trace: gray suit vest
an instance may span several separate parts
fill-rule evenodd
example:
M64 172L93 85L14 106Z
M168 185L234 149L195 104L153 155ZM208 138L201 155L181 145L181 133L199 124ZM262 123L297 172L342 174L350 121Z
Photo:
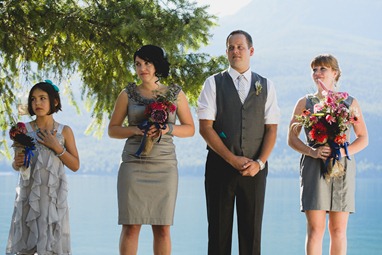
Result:
M262 145L265 129L265 122L264 118L265 112L265 105L267 97L267 79L253 72L252 75L251 87L248 96L243 105L241 102L235 86L231 77L226 70L223 72L215 75L216 89L216 96L217 112L215 121L213 127L229 150L236 155L241 156L245 156L253 159L257 159ZM262 86L261 93L256 95L255 81L259 81Z

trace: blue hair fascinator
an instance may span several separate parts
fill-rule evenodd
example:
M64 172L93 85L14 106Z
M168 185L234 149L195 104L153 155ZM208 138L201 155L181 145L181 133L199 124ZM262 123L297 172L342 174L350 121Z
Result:
M45 82L51 84L56 92L59 92L59 88L54 84L53 83L51 80L45 80Z

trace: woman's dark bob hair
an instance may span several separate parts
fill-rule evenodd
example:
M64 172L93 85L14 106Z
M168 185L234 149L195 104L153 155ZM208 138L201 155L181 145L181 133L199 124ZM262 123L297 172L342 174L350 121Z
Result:
M61 102L59 94L59 92L55 90L55 89L52 84L45 82L39 82L32 87L29 93L28 100L28 111L31 116L34 116L35 114L32 107L32 95L34 91L34 90L39 89L47 93L49 98L50 106L50 110L48 114L50 115L57 112L62 109L61 108Z
M137 56L145 61L152 63L153 63L154 66L156 71L155 75L158 77L162 77L164 78L168 77L169 73L169 68L170 64L167 59L166 52L160 47L153 45L144 45L135 52L133 60L135 61Z

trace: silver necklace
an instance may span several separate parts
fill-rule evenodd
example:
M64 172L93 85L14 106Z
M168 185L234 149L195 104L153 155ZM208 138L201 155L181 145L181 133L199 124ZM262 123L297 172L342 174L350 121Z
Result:
M40 129L37 124L36 120L32 121L34 122L34 125L37 133L40 132ZM54 133L56 124L55 120L53 120L53 127L51 131L52 135Z

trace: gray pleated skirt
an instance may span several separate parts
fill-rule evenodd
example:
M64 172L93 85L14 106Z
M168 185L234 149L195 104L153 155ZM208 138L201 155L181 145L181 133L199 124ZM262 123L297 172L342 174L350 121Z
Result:
M141 137L132 137L127 140L122 155L122 159L119 170L117 187L118 191L118 202L119 212L118 223L122 225L142 224L157 225L172 225L174 220L174 214L178 185L178 173L176 156L172 136L164 135L159 143L154 143L153 149L148 156L144 156L136 157L135 154L141 142Z
M317 159L304 155L301 159L300 182L300 207L301 211L312 210L321 210L343 212L348 212L352 213L355 212L355 175L356 177L355 161L354 157L350 160L342 157L341 162L346 169L346 173L343 177L337 178L332 178L328 183L322 175L323 160Z

